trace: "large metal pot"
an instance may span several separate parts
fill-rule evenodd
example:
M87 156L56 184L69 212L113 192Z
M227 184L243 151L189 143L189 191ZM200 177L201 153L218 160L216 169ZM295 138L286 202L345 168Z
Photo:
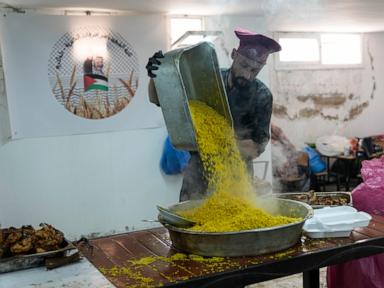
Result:
M285 225L261 229L247 230L235 232L212 233L204 232L198 232L175 227L165 223L159 219L168 230L174 247L185 252L205 256L235 256L258 255L282 250L290 247L296 244L299 240L302 234L302 230L305 220L313 216L313 209L307 204L296 201L284 199L277 199L269 197L259 201L262 208L271 213L285 216L302 218L302 221ZM167 207L173 211L187 210L201 204L202 200L190 200Z
M206 42L202 42L195 45L167 52L162 60L161 69L158 70L154 79L154 83L170 139L173 146L181 150L198 151L194 127L192 122L188 104L188 100L198 100L203 102L225 117L229 124L232 125L232 119L224 86L221 76L216 53L213 44Z

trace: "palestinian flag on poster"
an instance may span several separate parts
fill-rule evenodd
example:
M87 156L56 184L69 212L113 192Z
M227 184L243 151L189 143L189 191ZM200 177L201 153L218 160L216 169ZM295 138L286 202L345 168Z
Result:
M108 91L108 78L104 76L96 74L85 74L84 77L84 91L86 92L91 90L95 90Z

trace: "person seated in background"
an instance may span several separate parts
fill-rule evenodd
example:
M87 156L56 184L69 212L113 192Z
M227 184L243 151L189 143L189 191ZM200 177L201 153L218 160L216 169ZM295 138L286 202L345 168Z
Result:
M290 140L286 136L280 127L279 127L271 123L272 162L272 171L274 179L273 183L274 185L274 191L281 192L293 192L308 191L310 186L309 167L308 155L305 152L297 150Z
M381 156L383 151L383 136L371 136L373 137L368 137L362 138L361 143L361 147L360 147L363 153L363 156L365 160L374 158L378 156Z

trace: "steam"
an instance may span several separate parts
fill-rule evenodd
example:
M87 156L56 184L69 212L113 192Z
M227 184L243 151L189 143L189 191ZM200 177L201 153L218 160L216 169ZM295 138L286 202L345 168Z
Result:
M298 191L307 189L304 184L302 184L306 181L306 176L302 174L304 173L299 171L299 163L303 166L308 164L306 163L300 163L299 158L306 156L303 152L298 151L297 149L290 141L284 133L280 128L272 124L272 131L271 135L272 143L272 171L274 179L273 183L274 185L274 191L279 192L287 192L282 190L288 189L285 186L286 183L297 184L299 183L304 187L296 187ZM295 183L295 178L298 182ZM299 182L303 181L303 183Z
M305 30L309 23L313 23L313 19L319 19L325 15L325 5L320 3L320 0L272 0L270 1L263 1L261 8L265 17L268 29L271 31L291 31L293 30L298 31L302 29ZM305 25L302 23L308 23ZM299 30L298 27L302 27Z

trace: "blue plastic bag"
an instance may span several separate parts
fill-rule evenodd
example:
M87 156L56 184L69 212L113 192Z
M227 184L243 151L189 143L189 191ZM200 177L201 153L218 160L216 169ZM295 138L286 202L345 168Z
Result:
M321 158L320 154L314 149L309 147L305 147L304 150L308 155L310 168L312 174L321 172L326 170L326 164Z
M184 171L187 166L191 156L189 152L187 151L178 150L173 147L170 141L169 136L166 137L168 138L166 138L160 163L161 168L165 174L170 175L172 175L180 173Z

